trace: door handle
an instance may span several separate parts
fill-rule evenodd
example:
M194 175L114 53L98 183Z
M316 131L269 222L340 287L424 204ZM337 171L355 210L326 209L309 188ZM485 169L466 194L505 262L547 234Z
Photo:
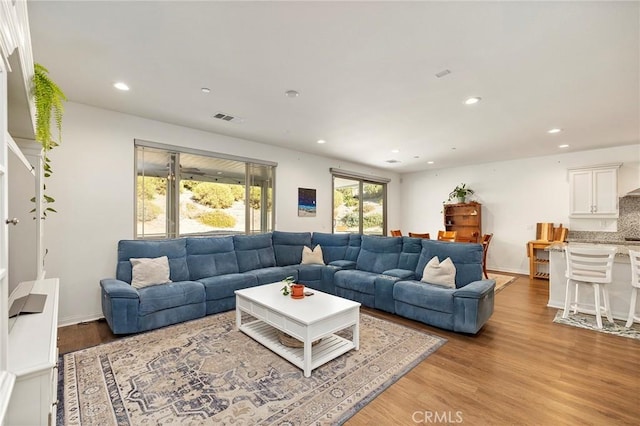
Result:
M14 226L18 224L19 222L20 221L16 218L12 218L14 219L8 219L4 222L8 225L9 224L13 224Z

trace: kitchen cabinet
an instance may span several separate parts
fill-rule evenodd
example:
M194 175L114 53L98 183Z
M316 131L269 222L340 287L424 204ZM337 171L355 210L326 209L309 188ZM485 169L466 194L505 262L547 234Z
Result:
M610 164L595 167L569 169L570 199L570 209L569 216L572 218L618 218L618 212L617 175L620 164Z

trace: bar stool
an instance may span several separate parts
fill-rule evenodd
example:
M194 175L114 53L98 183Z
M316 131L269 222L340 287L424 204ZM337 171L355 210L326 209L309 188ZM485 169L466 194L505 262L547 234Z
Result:
M640 322L640 317L636 316L636 303L638 291L640 291L640 251L629 250L629 255L631 263L631 280L632 290L630 302L630 306L628 319L625 326L628 328L632 325L634 321Z
M569 244L566 248L566 257L567 265L566 274L567 282L563 318L568 318L569 310L573 308L573 313L582 312L596 315L597 328L602 329L602 322L601 313L603 309L608 319L613 324L613 320L610 308L608 290L606 284L611 284L614 258L618 248L607 246L576 246ZM594 310L579 307L579 285L589 285L593 287L595 301ZM570 303L571 289L573 283L575 287L574 303ZM604 310L601 305L600 300L601 290L604 301Z

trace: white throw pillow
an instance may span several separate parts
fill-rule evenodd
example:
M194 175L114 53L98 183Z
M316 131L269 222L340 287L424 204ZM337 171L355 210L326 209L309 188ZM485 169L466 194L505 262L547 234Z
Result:
M322 250L320 245L316 245L316 246L312 251L309 247L305 246L302 251L302 260L301 264L317 264L324 265L323 255Z
M149 286L171 282L170 278L170 273L168 257L166 256L155 258L131 258L130 261L132 265L132 280L131 285L135 288L141 288Z
M440 285L448 287L455 288L455 281L456 269L451 259L448 256L444 261L440 262L437 256L434 256L426 265L423 272L423 277L421 281L427 283Z

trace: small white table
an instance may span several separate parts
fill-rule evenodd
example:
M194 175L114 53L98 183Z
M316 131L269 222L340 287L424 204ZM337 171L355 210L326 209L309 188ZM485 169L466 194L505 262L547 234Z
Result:
M315 294L301 299L293 299L289 296L284 296L280 290L285 285L281 282L269 284L235 291L236 297L236 320L237 328L272 351L284 358L303 370L305 377L310 377L312 370L353 349L359 350L359 313L360 303L310 289ZM283 332L303 342L305 347L295 349L281 344L278 338L278 330ZM348 340L333 333L352 326L352 340ZM257 319L244 324L242 322L242 311ZM313 346L311 342L322 339L317 345Z

